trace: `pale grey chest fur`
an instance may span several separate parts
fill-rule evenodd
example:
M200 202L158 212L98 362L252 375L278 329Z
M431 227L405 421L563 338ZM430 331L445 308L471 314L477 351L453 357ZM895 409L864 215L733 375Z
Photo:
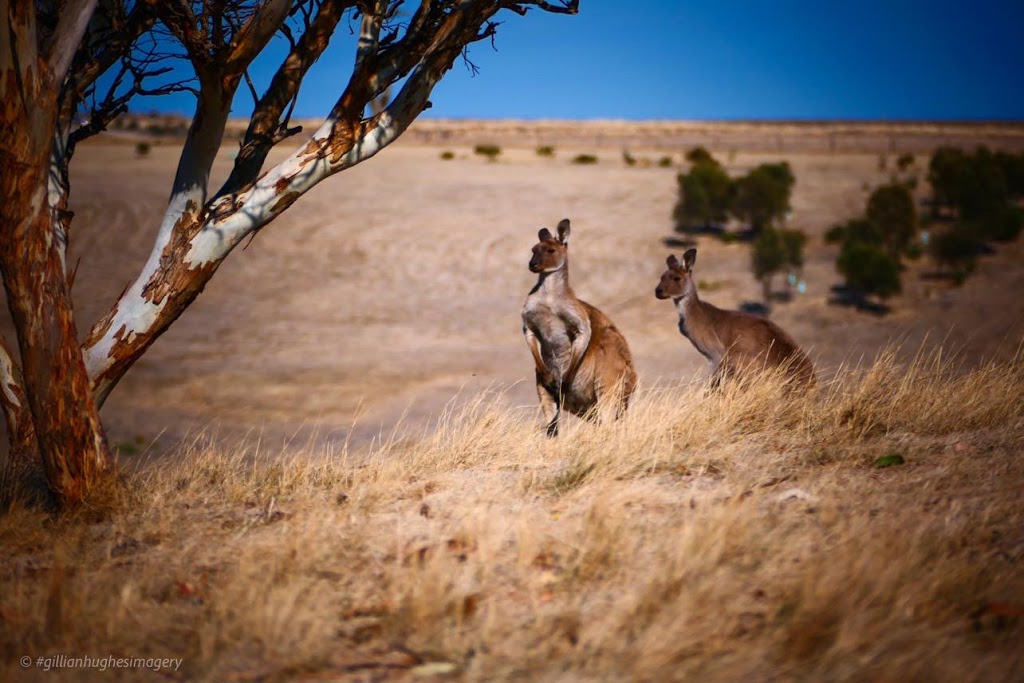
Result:
M535 334L542 342L562 340L571 341L578 333L578 313L575 309L561 298L548 295L544 292L538 292L527 297L522 310L522 315L524 326Z

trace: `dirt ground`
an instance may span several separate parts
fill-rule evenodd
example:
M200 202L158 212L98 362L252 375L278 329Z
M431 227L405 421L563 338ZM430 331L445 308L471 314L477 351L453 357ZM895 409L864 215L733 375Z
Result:
M704 361L678 331L672 305L655 299L652 291L664 266L682 150L671 168L625 166L620 148L558 148L553 158L538 157L528 134L520 147L505 147L496 163L474 155L469 145L400 142L362 165L322 183L246 246L230 256L198 301L126 376L102 411L113 443L128 453L151 447L161 450L202 429L230 439L258 432L273 446L285 439L365 442L400 425L413 432L429 428L432 416L454 397L470 397L484 387L506 387L509 406L535 409L531 360L520 331L519 307L536 278L525 267L538 229L569 216L573 225L571 279L578 295L607 312L629 340L643 385L703 376ZM931 267L926 261L911 266L890 315L877 317L827 304L830 287L840 281L833 267L835 252L821 237L831 225L860 213L870 188L889 179L876 153L748 153L712 148L733 175L764 161L789 160L797 179L789 225L809 234L805 294L775 307L771 316L808 349L825 376L843 363L872 358L890 341L905 340L906 348L943 343L986 358L1011 357L1024 335L1024 265L1019 243L982 258L978 272L960 289L920 277ZM166 200L180 148L170 143L155 146L147 157L137 157L134 145L100 143L81 145L72 166L72 264L80 259L74 292L81 335L112 303L145 261ZM749 246L699 237L697 271L705 299L729 309L761 297L749 267ZM230 144L215 166L214 186L230 167ZM596 153L600 163L586 166L569 163L578 152ZM633 156L654 162L666 152L632 148ZM919 154L911 172L923 180L927 158ZM6 316L0 328L14 338ZM445 149L456 153L450 161L439 157Z

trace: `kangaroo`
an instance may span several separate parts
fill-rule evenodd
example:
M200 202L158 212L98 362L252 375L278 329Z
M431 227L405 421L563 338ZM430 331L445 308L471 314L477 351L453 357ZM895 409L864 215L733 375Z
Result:
M667 258L667 268L654 292L658 299L672 299L678 312L680 331L710 363L712 386L718 386L726 375L764 368L782 366L797 383L807 385L815 383L813 364L792 338L774 323L766 319L741 312L723 310L699 298L692 272L696 257L696 249L689 249L684 253L682 265L673 254Z
M539 275L522 308L523 332L535 362L537 392L547 425L547 436L557 436L559 417L562 409L581 417L596 419L595 408L612 411L616 419L626 408L638 381L627 342L608 317L595 307L577 298L569 283L568 243L570 234L570 221L564 218L557 226L557 238L546 228L540 230L529 263L530 271Z

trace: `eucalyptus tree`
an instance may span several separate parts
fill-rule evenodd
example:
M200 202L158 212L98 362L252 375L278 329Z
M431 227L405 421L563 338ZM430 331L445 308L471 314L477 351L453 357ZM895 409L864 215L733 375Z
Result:
M111 460L97 410L127 371L192 302L236 245L270 223L316 184L369 158L395 141L430 103L432 89L472 43L494 37L501 12L525 15L531 10L575 15L579 0L419 0L406 6L402 0L0 0L0 193L0 267L20 349L20 364L6 343L0 353L0 397L11 441L9 485L39 462L49 489L63 505L78 502L110 469ZM136 277L108 311L79 340L70 294L72 277L65 256L73 232L68 203L68 170L77 142L103 130L137 96L164 93L187 89L195 94L195 112L183 143L166 210L155 230L151 253ZM309 133L295 151L271 168L263 168L272 147L304 131L289 122L303 79L337 32L351 25L358 36L346 78L339 78L336 98L322 125ZM210 187L210 170L221 144L234 97L243 81L254 95L254 108L232 170L222 187ZM249 68L275 35L283 35L290 47L260 94L250 79ZM189 76L179 79L183 63Z

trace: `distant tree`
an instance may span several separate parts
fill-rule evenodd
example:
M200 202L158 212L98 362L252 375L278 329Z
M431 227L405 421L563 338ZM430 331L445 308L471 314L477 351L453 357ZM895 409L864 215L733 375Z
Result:
M537 156L544 157L553 157L555 150L553 146L547 145L537 146L536 152Z
M980 147L968 159L965 171L959 179L957 203L961 220L982 225L999 216L1009 203L1009 191L1005 175L994 154L987 147Z
M967 229L961 224L955 224L948 229L937 232L928 243L928 252L939 268L949 271L955 281L960 285L975 268L979 251L982 245L972 231Z
M637 164L637 159L631 155L628 150L623 150L622 154L624 163L628 166L632 167Z
M677 231L685 231L723 224L728 218L733 196L733 183L722 167L713 161L705 160L695 164L688 172L677 176L680 196L673 213Z
M733 205L733 212L739 219L747 222L755 235L783 218L790 209L790 198L795 179L787 161L774 164L763 164L753 169L746 175L736 181Z
M775 274L788 270L799 270L803 265L803 251L807 236L801 231L766 228L752 242L751 265L754 276L762 284L762 294L766 303L770 300L772 289L772 280Z
M967 155L959 148L944 146L937 149L930 158L927 179L932 188L935 209L953 208L957 205L962 192L961 188L964 176L969 173L969 161Z
M918 219L913 196L907 187L897 182L877 188L870 196L866 208L866 219L880 230L882 241L890 257L898 262L901 255L917 234Z
M1024 228L1024 210L1016 206L1008 206L996 217L994 218L989 231L993 240L1005 242L1015 240L1021 233Z
M894 259L880 246L857 241L847 241L843 245L836 263L837 271L844 276L846 287L860 297L875 296L881 299L885 299L901 291L900 272L899 262Z
M842 244L846 242L860 242L878 246L883 243L881 231L875 224L862 217L849 220L845 223L836 225L825 233L826 242L832 244Z
M897 168L901 172L907 171L915 162L915 158L913 154L908 153L904 153L899 155L896 161Z
M1018 200L1024 198L1024 152L1013 154L1003 151L995 153L995 161L999 166L1002 172L1006 182L1007 191L1010 197Z

